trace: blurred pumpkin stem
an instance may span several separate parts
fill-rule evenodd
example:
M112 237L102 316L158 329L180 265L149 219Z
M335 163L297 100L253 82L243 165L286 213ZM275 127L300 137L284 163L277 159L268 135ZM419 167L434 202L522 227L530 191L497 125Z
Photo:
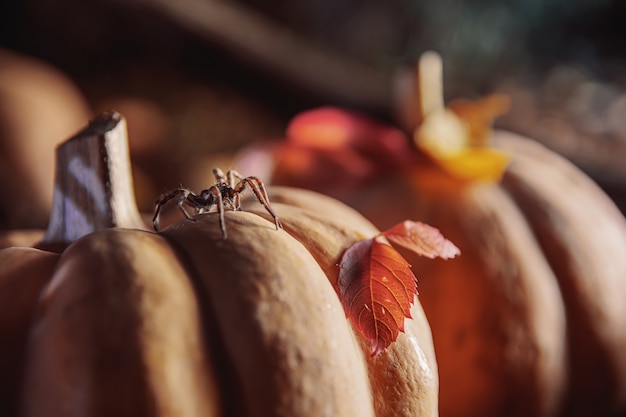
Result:
M493 119L507 112L510 106L509 98L501 94L494 94L478 100L456 100L444 106L443 67L441 56L435 52L426 52L420 58L415 76L413 98L409 101L410 110L416 114L412 117L416 122L413 138L418 149L427 155L446 173L458 180L474 182L492 182L500 180L509 163L509 157L501 151L490 148Z
M445 110L444 109L443 65L441 56L437 52L428 51L421 56L416 69L416 89L415 93L417 100L418 121L423 121L426 115L435 111Z
M95 231L115 227L134 228L145 229L144 225L136 205L133 186L128 145L126 122L122 115L113 110L99 114L87 127L57 147L56 154L56 166L52 208L48 227L42 241L36 247L59 252L71 243L83 236Z

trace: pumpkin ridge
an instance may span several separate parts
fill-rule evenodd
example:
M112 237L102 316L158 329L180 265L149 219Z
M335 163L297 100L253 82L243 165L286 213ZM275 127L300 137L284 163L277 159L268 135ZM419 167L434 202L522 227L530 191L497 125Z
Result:
M198 296L209 291L202 279L200 272L196 270L191 257L185 252L183 247L174 240L166 237L180 263L187 273L190 282L194 289L194 294L200 310L203 330L202 335L210 349L208 353L218 378L221 382L218 388L224 415L236 417L247 415L238 394L241 390L242 384L239 377L234 371L233 359L228 355L228 351L223 341L215 316L215 308L206 297Z

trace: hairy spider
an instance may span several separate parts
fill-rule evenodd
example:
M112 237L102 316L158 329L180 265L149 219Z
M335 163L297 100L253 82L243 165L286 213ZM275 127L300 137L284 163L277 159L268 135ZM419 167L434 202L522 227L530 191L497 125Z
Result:
M277 230L283 227L270 205L268 196L263 182L255 176L243 177L235 170L229 170L225 176L220 168L213 168L213 174L218 182L207 189L201 191L199 195L186 188L178 188L164 194L156 201L153 222L154 229L158 232L158 219L162 207L175 198L177 205L188 220L196 221L187 211L184 206L186 204L192 207L197 215L206 212L217 206L218 215L223 239L227 238L224 216L224 208L226 207L232 210L241 210L240 195L248 185L259 201L273 218Z

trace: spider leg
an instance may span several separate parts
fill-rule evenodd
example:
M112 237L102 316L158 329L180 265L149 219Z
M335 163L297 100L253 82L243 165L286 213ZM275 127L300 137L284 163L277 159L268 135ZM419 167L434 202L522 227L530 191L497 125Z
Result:
M234 188L236 184L235 181L240 182L244 180L246 178L257 178L255 177L245 177L237 171L233 169L232 169L228 171L227 175L229 175L232 180L231 186Z
M237 182L235 181L240 181L244 178L237 171L233 170L229 170L227 173L228 183L230 187L233 191L232 202L233 200L233 210L237 211L241 210L241 201L240 197L239 192L234 192Z
M154 214L152 221L153 226L154 230L158 232L159 231L158 224L158 219L161 209L164 204L165 203L161 203L161 201L157 201L155 205L155 209Z
M233 210L239 211L240 209L241 211L241 201L240 194L238 193L234 193L233 198Z
M240 209L239 197L238 195L234 195L232 199L222 196L223 202L223 204L229 208L234 211L236 211Z
M263 198L268 204L269 206L269 197L263 182L259 178L254 176L252 176L245 178L241 178L241 180L246 180L253 182L258 188ZM251 182L251 187L254 191L254 188ZM239 177L241 177L240 174Z
M196 219L191 216L187 211L184 206L184 202L189 201L189 195L188 195L184 197L181 196L177 201L177 205L184 215L187 220L196 221ZM200 213L201 208L195 208L196 213Z
M256 177L246 177L241 180L237 185L234 190L236 195L238 195L244 190L246 185L249 185L254 194L257 198L259 202L263 205L267 212L271 215L274 220L275 225L277 230L283 227L278 218L278 217L272 209L269 202L269 198L266 190L264 185L262 181Z
M229 186L233 189L233 210L241 210L240 193L243 189L243 187L237 191L237 185L236 180L240 182L245 178L235 170L229 170L226 175L227 175L228 181Z
M221 192L217 185L213 185L209 190L217 199L217 209L219 216L220 227L222 234L222 239L227 239L227 235L224 216L224 204Z
M223 172L220 168L213 168L213 170L212 171L215 178L218 183L224 183L227 181L226 177Z
M155 210L152 222L154 230L158 232L158 221L159 217L162 207L166 205L170 201L175 198L178 198L177 204L185 214L187 218L191 218L181 205L187 199L190 194L192 194L190 190L183 188L178 188L163 195L156 201L155 206Z
M236 183L235 182L236 178L238 181L244 178L236 171L234 170L228 170L226 174L227 180L228 185L232 188L235 188Z

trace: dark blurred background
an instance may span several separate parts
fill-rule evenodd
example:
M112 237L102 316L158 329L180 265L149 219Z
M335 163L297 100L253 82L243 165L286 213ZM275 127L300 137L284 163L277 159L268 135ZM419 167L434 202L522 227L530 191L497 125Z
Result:
M626 208L626 104L625 45L626 2L622 0L443 0L439 1L311 0L109 0L27 0L3 2L0 8L0 46L44 60L63 71L77 84L95 113L114 107L128 118L133 159L149 203L163 188L178 185L184 175L171 172L206 170L208 179L212 163L253 141L279 137L291 115L317 105L336 104L367 112L384 120L393 120L392 88L394 76L402 66L412 64L423 51L434 50L443 54L446 97L474 97L496 91L508 93L514 101L511 112L497 121L498 126L530 136L568 157L596 179L622 207Z

